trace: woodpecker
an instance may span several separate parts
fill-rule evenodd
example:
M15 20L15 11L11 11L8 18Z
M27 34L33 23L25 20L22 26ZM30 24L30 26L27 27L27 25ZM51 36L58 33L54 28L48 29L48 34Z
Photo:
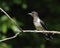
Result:
M30 12L32 13L28 13L29 15L33 17L33 23L36 29L36 30L41 31L47 30L47 28L45 24L39 17L37 12L35 11ZM52 38L51 34L49 33L50 34L45 34L46 41L47 40L51 40Z

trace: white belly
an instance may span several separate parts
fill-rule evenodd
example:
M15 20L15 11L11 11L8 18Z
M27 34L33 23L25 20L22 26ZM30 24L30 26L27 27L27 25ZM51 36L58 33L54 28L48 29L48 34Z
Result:
M40 19L38 17L35 21L35 18L33 24L36 26L42 26L40 23Z
M43 26L39 23L41 22L34 22L34 25L37 26Z
M40 19L38 19L32 23L34 24L34 25L37 30L44 30L41 24L40 23Z

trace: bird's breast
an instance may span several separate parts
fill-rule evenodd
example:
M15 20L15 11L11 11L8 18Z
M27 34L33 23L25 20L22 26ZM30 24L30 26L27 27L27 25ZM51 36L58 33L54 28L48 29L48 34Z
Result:
M36 19L36 21L35 19L33 23L35 27L37 30L44 30L40 22L40 19Z
M35 26L41 26L40 21L40 19L34 19L34 22L33 22Z

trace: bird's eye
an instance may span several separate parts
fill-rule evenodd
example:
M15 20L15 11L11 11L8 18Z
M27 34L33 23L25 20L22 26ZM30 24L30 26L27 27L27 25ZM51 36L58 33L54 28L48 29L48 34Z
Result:
M34 14L33 12L32 14Z

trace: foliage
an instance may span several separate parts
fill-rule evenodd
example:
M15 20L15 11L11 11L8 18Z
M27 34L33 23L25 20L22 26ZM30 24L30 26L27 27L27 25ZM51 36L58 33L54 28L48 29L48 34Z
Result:
M0 48L11 48L11 46L4 43L1 43L0 46Z

